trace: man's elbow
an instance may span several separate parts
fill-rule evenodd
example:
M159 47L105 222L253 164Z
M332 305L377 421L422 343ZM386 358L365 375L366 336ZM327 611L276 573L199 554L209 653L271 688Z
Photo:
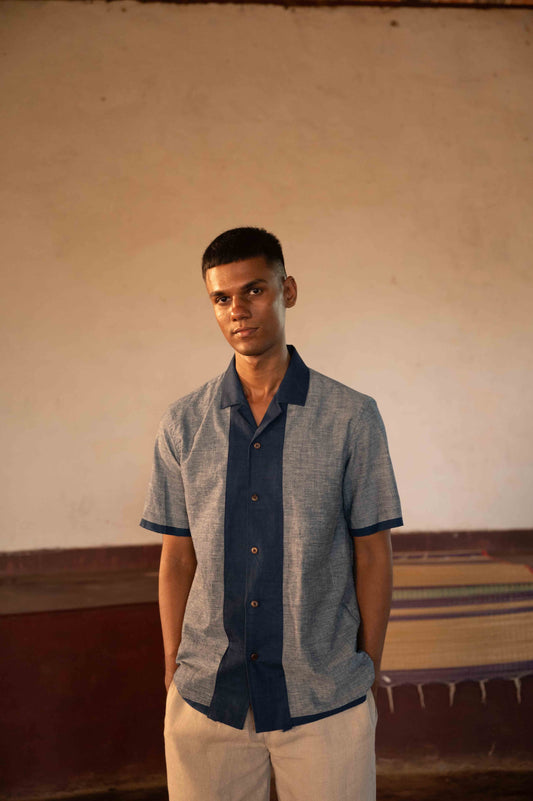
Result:
M360 567L370 568L374 566L392 565L392 555L391 534L390 530L384 530L365 537L355 538L354 545L354 554L356 566Z
M195 552L190 538L177 538L173 537L171 541L164 539L160 562L160 575L177 575L187 577L193 576L196 570L197 562Z

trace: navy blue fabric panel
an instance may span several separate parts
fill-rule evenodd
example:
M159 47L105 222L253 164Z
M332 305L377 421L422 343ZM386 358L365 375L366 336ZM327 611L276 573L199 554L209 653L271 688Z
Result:
M226 482L224 550L224 595L223 622L228 641L228 647L221 661L216 678L215 688L208 715L213 719L242 729L250 702L245 663L245 593L248 550L246 539L249 495L248 488L248 444L253 434L253 428L240 413L241 405L232 405L231 412Z
M403 526L403 519L400 517L394 519L380 522L370 526L357 529L350 529L351 535L355 537L361 536L365 536L385 530L401 526Z
M224 563L224 626L228 640L228 647L221 661L208 714L213 719L242 729L249 705L253 708L256 731L266 731L291 727L288 700L282 662L283 637L283 539L282 460L286 410L273 400L261 424L257 428L247 400L236 403L232 403L226 484ZM238 396L233 392L228 399L235 401Z
M291 359L288 369L276 394L276 400L280 403L284 404L288 403L301 406L305 405L309 388L310 378L310 371L292 345L287 345ZM235 367L235 356L227 369L222 382L221 403L221 409L237 404L242 404L247 407L242 386ZM248 413L251 423L255 427L253 416L248 406Z
M230 631L231 641L220 663L211 704L207 712L207 716L216 721L241 729L243 728L250 703L247 683L246 670L244 663L242 641L239 641L238 633Z
M140 522L140 526L150 531L162 534L168 534L176 536L186 536L190 537L191 533L189 529L179 528L159 524L148 521L143 518Z
M246 593L246 628L247 670L256 730L260 732L290 727L290 716L285 678L282 663L283 641L283 520L282 465L286 415L286 407L273 400L248 449L249 478L248 523L248 563ZM259 549L255 556L251 551L252 547ZM250 654L256 654L258 658L252 659Z
M242 386L235 367L235 356L234 356L223 378L221 386L221 408L225 408L229 406L238 405L245 405L246 401Z
M209 711L209 707L200 703L192 701L187 698L183 698L189 705L197 711L207 716Z
M292 722L293 726L301 725L319 720L339 713L359 705L365 701L367 696L365 695L353 701L340 707L330 711L317 714L292 718Z
M288 403L296 405L304 406L306 402L310 380L310 374L309 370L295 349L293 345L288 345L288 349L291 359L289 367L280 386L276 395L276 399L279 403L284 404Z

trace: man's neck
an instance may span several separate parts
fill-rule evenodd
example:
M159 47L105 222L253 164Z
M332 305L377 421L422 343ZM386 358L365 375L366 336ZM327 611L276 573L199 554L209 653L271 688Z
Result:
M246 396L250 403L270 401L277 391L287 370L290 360L290 355L285 343L273 353L263 354L259 356L246 356L236 353L236 369Z

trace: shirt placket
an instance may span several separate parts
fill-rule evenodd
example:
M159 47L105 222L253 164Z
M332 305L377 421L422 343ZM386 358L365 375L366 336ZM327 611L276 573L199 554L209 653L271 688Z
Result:
M266 645L261 640L261 621L268 610L268 606L261 583L261 577L266 545L264 530L264 522L265 502L268 502L266 488L261 477L264 459L261 453L263 436L268 441L267 431L263 430L261 437L254 436L248 448L248 488L247 543L248 556L247 563L245 609L245 648L248 660L252 663L267 658ZM251 693L254 685L254 670L247 670Z
M278 404L274 404L250 441L248 449L248 482L246 548L247 552L245 603L245 656L251 704L253 709L257 731L284 728L290 725L287 695L282 662L283 626L283 567L282 458L285 422L285 415Z

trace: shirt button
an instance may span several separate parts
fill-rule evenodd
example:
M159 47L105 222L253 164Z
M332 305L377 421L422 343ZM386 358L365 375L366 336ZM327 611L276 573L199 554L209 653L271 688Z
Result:
M251 660L256 661L259 657L259 656L256 652L252 652L254 653L251 653L250 658Z
M258 552L258 548L254 546L254 547L251 548L251 553L253 554L257 554Z
M256 449L260 449L261 447L261 443L259 442L255 442L253 446Z
M251 605L253 608L257 608L259 606L259 602L257 600L253 600L251 601Z
M255 502L259 499L259 497L258 495L254 493L251 497L251 500Z

